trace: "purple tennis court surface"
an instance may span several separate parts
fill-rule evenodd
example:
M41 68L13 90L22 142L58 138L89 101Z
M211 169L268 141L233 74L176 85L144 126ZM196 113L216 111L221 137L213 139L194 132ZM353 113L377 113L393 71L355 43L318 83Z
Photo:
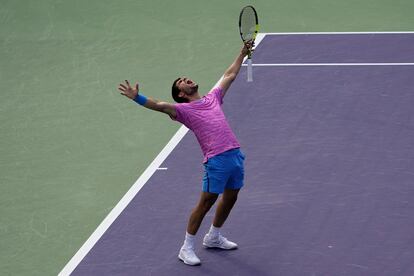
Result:
M203 171L201 151L192 133L188 133L161 166L169 169L157 171L76 268L73 275L414 275L414 66L256 66L254 70L254 83L247 83L245 66L224 100L224 109L246 155L246 184L232 213L222 230L225 236L239 244L239 249L234 251L209 250L202 248L201 241L212 220L213 210L207 215L198 234L196 252L203 263L199 267L188 267L178 260L177 256L184 237L188 217L199 196ZM321 35L267 35L256 49L254 63L378 63L391 62L405 63L414 62L414 34L325 34Z

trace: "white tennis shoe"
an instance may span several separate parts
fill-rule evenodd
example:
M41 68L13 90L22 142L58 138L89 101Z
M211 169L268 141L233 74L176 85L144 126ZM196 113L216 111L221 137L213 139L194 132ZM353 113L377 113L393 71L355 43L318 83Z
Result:
M235 249L239 246L237 244L228 240L220 234L216 237L212 237L208 234L206 234L203 240L203 245L208 248L218 248L226 250L230 250Z
M193 248L182 246L184 247L181 247L178 257L178 258L186 264L191 266L200 265L201 263L200 259L197 257L195 253Z

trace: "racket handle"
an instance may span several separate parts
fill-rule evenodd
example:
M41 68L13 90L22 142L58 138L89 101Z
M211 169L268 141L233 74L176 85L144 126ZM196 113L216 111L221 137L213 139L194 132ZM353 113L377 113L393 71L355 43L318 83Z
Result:
M247 72L247 82L251 82L253 81L252 66L252 61L250 57L247 61L248 61Z

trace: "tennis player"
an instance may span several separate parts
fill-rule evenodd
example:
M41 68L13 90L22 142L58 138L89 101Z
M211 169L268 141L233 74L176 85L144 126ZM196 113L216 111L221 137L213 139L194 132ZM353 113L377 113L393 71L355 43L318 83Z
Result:
M195 236L201 224L202 220L221 194L221 198L218 203L213 221L209 231L203 239L203 245L208 248L220 248L226 250L236 249L238 245L228 240L220 233L220 229L226 220L237 199L239 191L243 187L245 155L240 150L240 145L230 127L222 110L223 99L228 89L238 74L244 58L252 48L252 43L248 42L242 48L239 55L225 72L217 87L213 88L207 95L201 97L198 91L198 84L186 77L180 77L173 82L172 89L172 97L178 104L172 104L145 97L139 90L138 82L133 88L126 79L125 84L120 84L118 88L123 95L133 100L144 107L167 114L173 119L183 124L193 131L201 147L204 157L203 161L205 170L203 179L201 196L197 205L192 211L188 223L184 242L179 252L178 258L188 265L197 265L201 263L194 250Z

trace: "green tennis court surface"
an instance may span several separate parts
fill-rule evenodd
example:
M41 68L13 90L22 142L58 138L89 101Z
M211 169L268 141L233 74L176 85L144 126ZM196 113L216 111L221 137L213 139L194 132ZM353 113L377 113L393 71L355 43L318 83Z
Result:
M148 96L170 101L169 92L172 80L179 75L186 74L197 80L203 90L210 88L233 58L240 46L237 30L237 17L243 1L221 2L165 1L123 1L119 3L111 1L1 1L0 12L0 81L1 92L0 115L0 275L56 275L159 152L179 127L163 115L141 109L117 94L116 85L124 79L141 80L141 88ZM414 5L411 1L311 1L252 1L261 16L261 32L357 31L413 31L414 27L412 12Z

